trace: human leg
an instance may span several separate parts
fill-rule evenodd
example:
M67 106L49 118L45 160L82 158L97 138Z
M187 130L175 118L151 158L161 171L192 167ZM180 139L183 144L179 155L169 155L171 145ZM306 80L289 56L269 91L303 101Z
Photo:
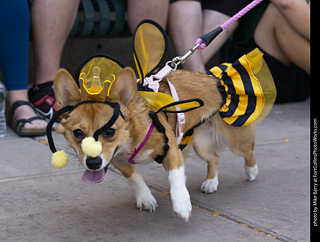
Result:
M28 102L27 90L28 84L28 66L29 44L30 22L30 15L27 1L22 0L20 1L8 1L0 8L0 18L4 19L0 21L1 28L4 34L0 37L0 67L8 92L8 99L11 107L15 102L20 101ZM35 116L34 110L31 107L24 105L17 108L13 114L13 116L16 120L23 119L28 119ZM25 123L24 128L41 129L46 127L47 123L42 120L34 120L30 123Z
M42 84L53 80L57 71L60 66L60 60L63 48L74 22L78 8L79 0L57 0L53 1L49 0L35 0L32 6L31 15L35 62L35 84Z
M144 19L151 19L155 21L160 24L163 29L167 28L166 27L167 19L169 4L169 0L160 0L162 1L156 0L128 0L128 23L131 33L133 33L138 23Z
M202 53L203 58L203 62L206 63L215 55L226 42L230 37L239 25L238 22L235 22L232 24L226 29L219 34L214 40ZM231 17L225 14L214 10L206 9L203 12L203 24L202 33L204 34L209 32L221 25L225 22Z
M309 74L310 74L310 42L295 31L290 25L284 17L274 5L270 4L258 25L254 35L254 38L256 42L262 49L275 58L284 64L289 66L289 65L293 64L297 66Z
M177 55L184 55L189 49L193 47L196 40L201 35L202 23L202 11L200 2L196 1L177 1L170 4L168 23L168 27L169 35L174 45ZM183 65L184 68L190 70L204 72L206 72L204 64L202 60L202 56L200 51L196 51Z
M36 0L33 4L31 13L32 23L32 29L34 49L35 71L35 84L29 91L28 95L30 102L32 102L38 112L47 119L51 119L57 109L53 87L53 80L60 65L60 61L63 48L74 22L78 8L79 0L66 1L62 0L53 1L47 0Z

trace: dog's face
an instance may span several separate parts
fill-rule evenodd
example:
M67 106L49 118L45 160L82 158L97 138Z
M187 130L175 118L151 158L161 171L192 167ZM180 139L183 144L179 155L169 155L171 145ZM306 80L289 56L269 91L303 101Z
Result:
M102 151L100 155L96 157L90 157L84 154L81 145L83 139L87 137L92 137L95 132L106 124L112 117L114 113L115 109L106 103L100 102L86 103L78 106L67 115L64 116L61 122L57 127L56 131L64 135L69 144L77 153L79 160L87 170L87 176L91 172L91 176L96 176L98 172L102 173L108 165L113 157L120 151L127 142L129 138L129 133L127 130L127 124L123 117L119 116L113 125L101 134L98 139L102 145ZM58 71L54 83L56 98L59 109L68 105L74 105L85 100L81 97L79 89L70 74L63 69ZM124 69L119 75L111 88L108 101L117 102L124 108L131 102L135 94L136 88L136 84L134 72L130 69ZM99 179L104 178L104 175L99 175ZM92 177L88 179L94 179Z
M100 103L94 103L92 104L85 104L81 105L71 112L67 119L63 119L58 129L58 132L63 134L67 140L70 146L76 150L80 162L89 170L98 170L107 166L113 157L123 146L127 141L129 137L128 131L126 129L126 123L120 116L112 126L101 134L98 139L102 145L102 150L101 155L94 160L84 154L81 147L81 143L84 138L93 136L94 132L106 124L112 117L114 110L113 108L106 104ZM101 165L95 167L92 163L98 162L97 159L100 160Z

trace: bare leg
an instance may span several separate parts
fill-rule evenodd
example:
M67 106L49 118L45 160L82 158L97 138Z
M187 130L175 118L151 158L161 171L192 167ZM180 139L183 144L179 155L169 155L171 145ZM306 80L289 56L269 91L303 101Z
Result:
M166 27L169 4L169 0L128 0L128 22L131 33L133 33L137 25L141 20L146 19L151 19L155 21L160 24L163 29L167 28Z
M310 74L310 42L295 31L290 25L285 18L273 4L270 4L257 27L254 37L257 44L265 51L283 63L287 65L294 64L299 67L303 70Z
M196 39L202 35L211 31L222 24L230 18L229 16L213 10L206 10L202 11L200 2L195 1L179 1L171 4L169 12L168 29L170 37L171 37L178 55L184 55L188 50L194 46ZM182 65L185 69L202 72L206 73L205 65L219 50L238 26L238 22L234 22L229 28L225 30L203 51L197 51Z
M217 36L213 41L205 50L201 52L203 57L203 63L207 63L220 49L223 46L239 25L238 22L235 22L232 24L226 29ZM213 10L204 10L203 13L203 28L202 33L204 34L209 32L221 25L225 22L231 17L229 16L224 14Z
M56 73L60 66L60 59L65 42L74 23L78 7L79 0L57 0L53 1L49 0L36 0L33 4L31 13L35 60L35 84L41 84L53 80Z
M184 55L189 49L193 47L196 40L201 35L202 25L202 13L201 4L196 1L178 1L171 4L170 5L168 23L168 27L169 35L173 42L177 55ZM195 71L206 72L204 64L202 60L202 56L200 51L196 51L182 66L186 69Z

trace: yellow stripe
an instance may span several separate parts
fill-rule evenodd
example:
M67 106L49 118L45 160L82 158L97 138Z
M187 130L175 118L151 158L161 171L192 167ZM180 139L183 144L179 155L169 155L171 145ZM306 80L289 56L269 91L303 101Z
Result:
M248 97L245 93L245 88L241 79L241 77L239 73L230 65L226 72L231 79L232 79L233 85L235 89L237 95L239 95L239 101L238 106L233 115L231 116L233 117L228 118L228 123L232 123L240 116L244 114L247 108L248 101ZM227 104L229 105L230 101L231 103L231 98L227 98Z
M262 88L259 81L256 77L251 68L250 62L249 61L245 55L244 57L239 59L239 61L244 68L245 68L248 73L250 77L253 88L256 98L256 104L255 111L251 114L250 118L246 121L244 125L247 125L253 122L258 118L261 113L263 109L265 100L264 101L264 96Z
M222 79L222 75L223 71L218 67L216 66L212 68L211 67L210 71L214 76L220 79L220 82L223 87L224 87L225 91L227 94L226 103L221 107L220 111L223 112L227 112L229 109L229 105L231 101L231 96L232 95L228 94L228 87L224 82ZM221 64L224 65L229 66L232 64L226 63Z
M191 139L192 139L192 135L188 136L187 136L182 139L179 145L188 145Z

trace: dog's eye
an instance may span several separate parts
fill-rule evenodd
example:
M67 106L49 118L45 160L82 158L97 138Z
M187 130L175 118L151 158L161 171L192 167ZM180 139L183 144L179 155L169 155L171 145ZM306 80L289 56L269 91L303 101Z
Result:
M115 135L116 131L116 130L112 128L108 128L110 129L107 129L103 135L105 136L103 137L110 138L111 138Z
M84 134L82 130L78 129L77 129L73 131L73 135L77 138L83 138L84 136Z

